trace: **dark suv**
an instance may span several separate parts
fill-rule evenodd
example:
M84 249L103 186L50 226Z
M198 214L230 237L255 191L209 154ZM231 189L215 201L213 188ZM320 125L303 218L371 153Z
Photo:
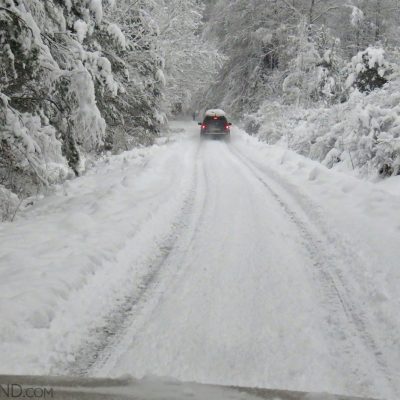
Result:
M206 111L203 121L198 123L201 127L200 135L204 138L207 134L215 137L220 136L218 137L230 138L230 128L232 124L228 122L225 113L221 110L216 109L214 110L210 110Z

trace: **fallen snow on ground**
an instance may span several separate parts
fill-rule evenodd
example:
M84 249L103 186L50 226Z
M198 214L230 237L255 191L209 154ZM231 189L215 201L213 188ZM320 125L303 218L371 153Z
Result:
M34 373L49 372L50 367L75 358L70 352L93 327L94 316L100 315L112 306L116 299L121 300L131 284L135 285L136 274L142 273L141 264L148 265L147 257L158 253L157 240L168 234L174 207L180 207L180 194L170 189L171 181L177 184L174 189L185 191L184 182L179 181L180 170L190 166L190 152L178 160L174 157L179 151L164 151L183 145L178 142L138 149L103 160L85 176L65 183L57 189L55 194L47 197L27 211L19 215L15 223L4 223L0 225L0 314L1 318L0 335L1 373ZM140 234L140 240L132 247L131 242L133 237ZM157 214L159 218L155 227L152 218Z
M18 216L15 222L0 225L0 372L17 374L76 373L113 376L128 373L138 377L151 374L209 383L270 387L295 390L336 392L397 399L400 394L400 337L400 271L399 267L400 249L400 182L396 177L380 183L366 182L336 171L279 147L267 145L233 128L231 143L218 140L199 141L198 127L188 122L178 122L173 125L180 133L149 148L134 150L102 161L86 175L60 186L55 192Z

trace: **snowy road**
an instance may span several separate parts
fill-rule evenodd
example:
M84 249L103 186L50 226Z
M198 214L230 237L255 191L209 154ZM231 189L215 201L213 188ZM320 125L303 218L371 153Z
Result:
M199 140L196 126L182 122L174 125L185 130L167 143L112 158L98 166L89 174L66 185L22 215L16 223L0 229L0 239L3 243L0 264L3 326L0 330L1 373L69 373L93 376L118 376L128 373L140 378L147 374L172 377L187 381L338 393L396 399L400 397L400 318L397 314L400 304L399 240L400 230L400 193L332 171L283 149L268 146L235 131L232 141ZM4 285L5 279L16 283Z

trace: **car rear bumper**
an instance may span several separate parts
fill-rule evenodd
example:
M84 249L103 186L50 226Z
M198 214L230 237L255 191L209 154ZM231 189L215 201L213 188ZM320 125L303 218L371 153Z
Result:
M201 133L204 135L211 135L209 136L216 135L229 135L230 133L230 131L202 131Z

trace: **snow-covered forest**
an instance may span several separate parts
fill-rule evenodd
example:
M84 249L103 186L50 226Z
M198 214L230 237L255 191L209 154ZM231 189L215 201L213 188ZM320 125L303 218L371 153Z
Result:
M363 176L389 176L400 172L400 79L399 75L400 53L400 3L396 0L253 0L218 0L214 6L210 4L205 35L227 58L218 76L216 85L211 87L202 99L205 105L209 103L219 104L243 121L248 133L257 135L269 143L280 143L329 167L350 169Z
M396 0L41 0L0 0L0 206L2 219L12 219L21 200L85 171L92 161L106 152L116 153L139 146L152 144L156 137L163 134L170 118L180 113L212 107L223 108L250 133L270 143L280 143L329 167L350 169L363 176L390 176L398 173L400 166L400 76L399 72L400 6Z
M165 125L169 116L189 103L192 95L208 73L212 73L217 65L217 53L203 42L200 35L203 5L196 0L0 0L0 216L11 219L21 199L34 195L53 184L82 173L94 158L108 151L116 153L140 145L149 145L160 132L160 128Z

